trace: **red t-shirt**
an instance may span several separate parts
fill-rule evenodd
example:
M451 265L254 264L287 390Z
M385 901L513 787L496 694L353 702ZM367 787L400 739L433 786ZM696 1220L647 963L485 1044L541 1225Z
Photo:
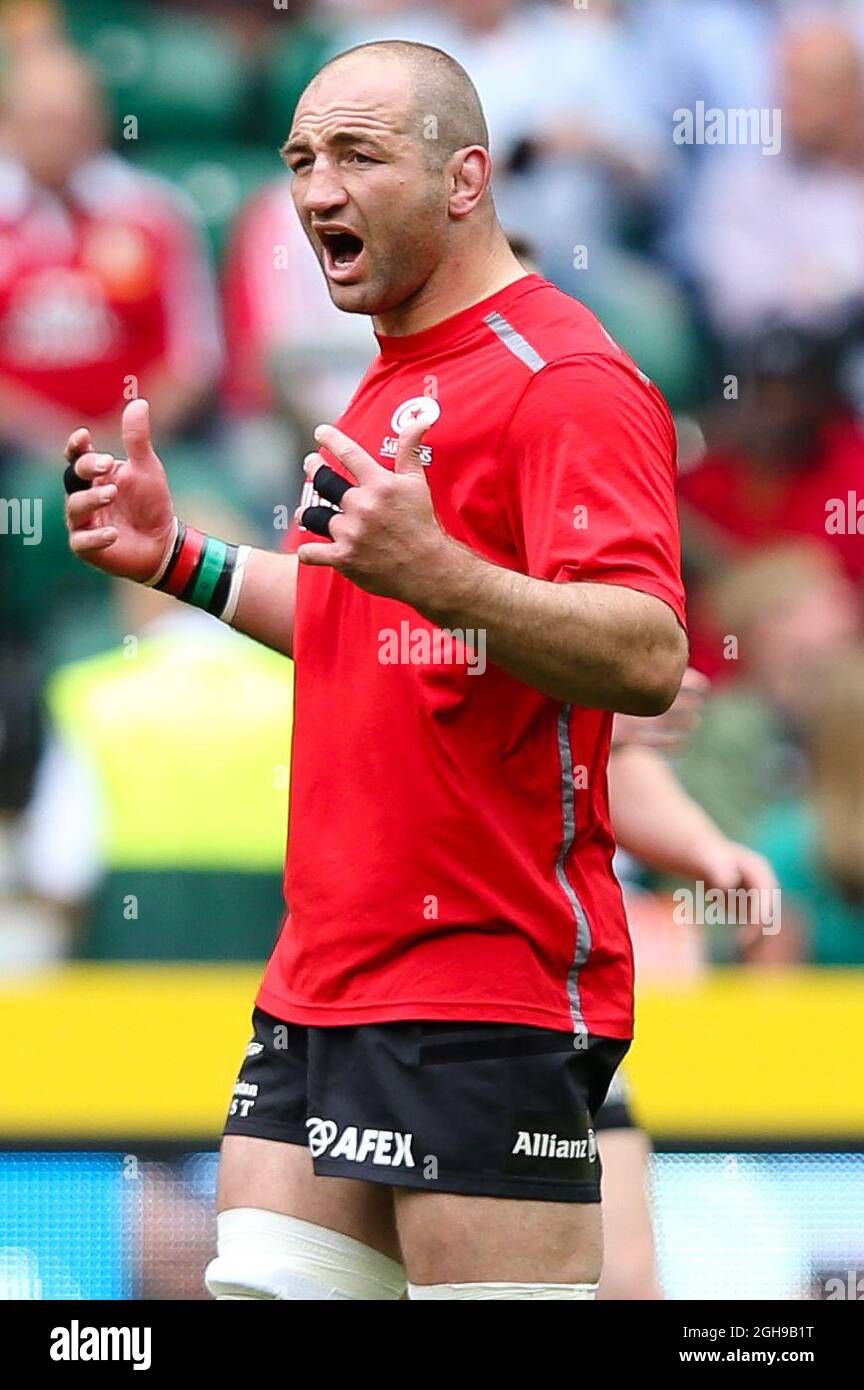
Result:
M822 428L806 467L784 473L760 475L744 456L726 451L708 455L695 470L679 478L679 496L746 551L796 538L811 538L831 548L851 580L857 583L864 575L864 539L855 526L848 526L838 534L830 531L826 524L830 504L841 501L845 517L849 493L857 496L864 473L864 429L856 418L841 413Z
M94 157L75 172L64 199L32 184L21 167L0 158L0 385L19 385L54 406L91 421L123 408L132 382L145 395L154 373L169 371L175 378L203 385L214 378L222 362L215 287L194 227L170 187L142 173L113 154Z
M864 538L853 524L831 532L826 523L832 505L842 504L841 518L847 518L849 496L857 500L864 471L864 431L858 419L840 412L820 432L806 466L785 473L761 474L744 455L727 451L708 454L695 470L679 477L679 498L726 535L734 556L797 539L812 539L830 550L853 583L858 584L864 576ZM720 629L704 594L691 600L691 663L718 682L731 677L734 664L724 654L726 634Z
M369 595L331 569L300 567L295 628L296 695L286 899L291 908L259 993L259 1005L278 1017L305 1025L343 1025L414 1019L508 1022L627 1038L632 1032L632 956L619 886L613 873L606 775L612 715L551 699L494 665L473 671L464 646L434 648L435 626L401 602ZM591 312L535 274L427 330L401 338L379 337L380 352L338 425L387 468L405 415L416 406L439 415L426 434L429 485L439 521L448 533L494 563L547 581L619 584L661 597L684 622L675 503L674 426L661 394L613 342Z

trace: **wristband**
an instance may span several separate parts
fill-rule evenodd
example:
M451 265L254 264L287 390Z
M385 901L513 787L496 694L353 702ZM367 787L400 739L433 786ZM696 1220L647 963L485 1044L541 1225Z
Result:
M151 587L199 608L227 622L233 618L238 603L250 547L233 545L203 533L177 519L177 528L173 545L161 569L149 582Z

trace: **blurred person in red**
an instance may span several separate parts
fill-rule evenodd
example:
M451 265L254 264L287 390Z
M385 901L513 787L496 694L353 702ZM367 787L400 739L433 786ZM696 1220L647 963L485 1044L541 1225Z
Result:
M723 401L706 420L707 452L696 466L679 473L679 497L683 549L692 591L692 660L716 681L730 671L723 652L723 636L712 623L700 584L749 551L797 538L814 540L832 552L847 577L858 586L864 577L864 518L849 508L849 497L858 498L864 476L864 431L860 420L843 398L836 382L842 341L778 326L741 347L738 376L730 379L739 399Z
M769 806L799 793L806 770L801 737L825 667L854 643L862 625L858 596L836 557L826 546L804 540L752 553L724 572L709 590L711 613L727 654L728 680L706 701L702 721L677 769L683 783L730 837L752 843L755 827Z
M24 49L4 75L0 111L0 403L5 437L37 449L83 418L97 419L113 439L120 407L145 390L163 430L172 434L189 421L214 382L222 356L215 295L207 263L189 214L170 187L139 171L106 147L106 116L93 74L79 54L47 40Z

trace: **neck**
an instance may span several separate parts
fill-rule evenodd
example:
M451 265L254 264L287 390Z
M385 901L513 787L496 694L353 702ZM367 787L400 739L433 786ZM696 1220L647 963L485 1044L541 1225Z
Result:
M512 252L502 231L496 224L488 238L477 238L478 243L459 250L443 261L415 294L398 306L373 319L375 329L380 335L397 337L420 332L483 300L525 276L527 272Z

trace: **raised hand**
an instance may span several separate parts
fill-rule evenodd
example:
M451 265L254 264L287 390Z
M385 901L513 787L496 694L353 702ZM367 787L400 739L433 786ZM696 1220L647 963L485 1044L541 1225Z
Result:
M357 482L339 498L340 510L328 524L332 543L303 543L297 552L300 564L335 568L363 589L381 595L398 598L419 608L434 593L455 542L444 533L437 521L423 464L419 460L419 446L429 422L412 425L401 433L392 472L369 455L361 446L331 425L319 426L315 433L316 442L338 459ZM304 469L310 480L327 460L316 451L304 459Z
M127 405L122 417L122 436L127 458L118 461L112 455L95 452L87 428L78 429L69 437L65 453L77 477L91 484L88 488L71 493L66 500L66 520L71 550L86 562L112 576L146 582L158 572L173 545L175 530L174 510L165 471L153 447L150 434L148 401L138 398Z

